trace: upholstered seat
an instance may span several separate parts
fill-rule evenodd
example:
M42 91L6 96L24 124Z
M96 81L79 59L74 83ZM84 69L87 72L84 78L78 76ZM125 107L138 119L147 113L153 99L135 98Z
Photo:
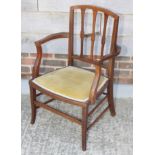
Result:
M57 71L51 72L41 76L34 79L33 82L42 88L47 90L55 94L60 95L67 98L82 102L84 102L88 100L91 87L95 74L92 72L84 69L71 66L69 66L64 68L56 70ZM98 90L104 86L108 79L106 77L102 76L101 76L99 84Z

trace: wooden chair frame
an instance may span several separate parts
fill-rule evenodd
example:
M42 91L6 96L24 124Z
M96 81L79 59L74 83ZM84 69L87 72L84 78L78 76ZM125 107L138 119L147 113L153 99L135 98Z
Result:
M50 35L42 39L35 42L36 47L37 51L37 55L33 69L32 74L32 78L29 82L30 86L31 106L32 113L31 120L32 125L35 121L36 115L36 110L41 107L57 114L71 121L81 125L82 129L82 150L85 151L86 147L87 132L102 116L109 108L112 116L115 116L116 112L115 111L113 96L113 82L114 66L115 58L120 52L120 47L116 45L117 39L118 24L119 20L119 16L112 12L106 9L94 6L86 5L78 5L70 7L70 22L69 33L63 32ZM59 39L60 38L69 38L68 63L70 66L74 65L73 60L75 59L89 63L95 65L95 76L92 84L90 93L89 100L85 102L81 102L66 98L56 94L50 92L44 89L33 83L33 79L40 76L39 72L42 56L42 44L55 39ZM95 59L93 52L95 36L95 25L97 12L103 12L105 17L104 20L104 26L102 39L101 44L101 54L99 59ZM63 112L56 109L46 104L56 99L73 105L80 106L82 109L82 119L80 120ZM82 18L81 23L81 51L79 56L74 55L73 49L74 19L74 9L80 9ZM110 15L114 20L114 24L113 28L111 46L110 50L110 54L103 55L103 51L105 42L107 20ZM87 8L93 10L93 26L91 34L84 34L84 15ZM107 67L108 75L108 81L98 93L97 90L101 74L101 69L103 66L103 61L110 60ZM102 104L105 103L106 100L108 100L108 105L102 113L88 126L87 121L88 117L93 114L96 109ZM91 47L90 56L86 57L83 53L83 41L84 37L91 37ZM96 99L104 92L105 97L89 112L88 108L91 104L95 103ZM38 95L39 96L44 94L52 98L44 103L37 100ZM107 92L105 93L104 91L107 87ZM38 90L41 93L37 93Z

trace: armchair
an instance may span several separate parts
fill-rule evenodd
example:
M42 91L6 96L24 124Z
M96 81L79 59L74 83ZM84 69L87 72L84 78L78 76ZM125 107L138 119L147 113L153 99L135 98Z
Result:
M87 132L101 117L108 109L113 117L116 113L115 110L113 96L113 79L115 58L120 52L120 48L117 44L117 34L118 28L119 16L112 12L106 9L94 6L86 5L78 5L70 7L70 13L69 32L63 32L49 35L46 37L35 42L36 47L37 51L37 55L35 63L33 67L32 78L29 82L30 87L31 105L32 116L31 117L31 123L34 124L36 117L36 110L39 108L43 108L55 113L69 120L78 124L82 127L82 150L85 151L86 147ZM42 75L39 74L39 70L41 62L42 56L42 45L51 40L58 39L60 38L67 38L69 47L68 52L68 66L46 74ZM54 100L58 100L74 105L82 107L82 120L78 119L54 108L46 104ZM101 49L100 56L96 57L94 53L94 44L96 32L95 31L96 18L98 11L104 15L104 21L103 32L101 40ZM81 12L81 31L80 35L81 41L81 47L79 55L75 55L74 50L74 37L73 39L74 31L74 11L78 8ZM112 17L114 20L112 36L110 51L110 54L104 54L104 49L106 34L106 30L108 17ZM85 34L84 26L85 14L87 8L93 11L92 34ZM105 101L108 101L108 105L100 115L88 126L87 121L88 117L93 114L96 109L101 105L105 103ZM83 68L78 68L74 66L74 60L79 60L91 64L95 65L95 72L87 70ZM84 37L90 37L91 41L91 49L89 55L84 55L83 49L84 45ZM108 60L108 65L106 69L108 74L107 77L101 74L103 62ZM44 103L37 100L37 97L44 94L52 98ZM105 95L95 107L89 112L89 106L94 103L103 93ZM38 90L41 93L37 93ZM106 88L108 90L105 92Z

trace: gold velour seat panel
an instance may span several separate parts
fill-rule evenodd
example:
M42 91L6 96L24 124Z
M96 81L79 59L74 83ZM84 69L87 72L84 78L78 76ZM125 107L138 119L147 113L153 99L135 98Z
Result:
M83 102L87 101L89 99L89 95L92 83L95 75L93 72L83 69L71 66L70 66L63 68L46 74L36 78L33 81L34 83L42 88L51 92L58 95L74 100L78 101ZM101 76L98 88L98 90L104 86L108 79L106 77L102 76Z

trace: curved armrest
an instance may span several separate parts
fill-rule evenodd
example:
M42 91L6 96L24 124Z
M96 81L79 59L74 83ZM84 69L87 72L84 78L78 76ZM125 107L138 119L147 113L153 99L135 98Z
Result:
M42 47L41 45L51 40L63 38L67 38L69 37L69 33L67 32L60 32L62 33L58 33L52 34L47 36L42 39L39 40L35 42L35 44L37 51L37 56L33 67L32 74L32 78L35 78L39 76L40 62L41 64L42 54Z
M35 42L35 44L43 44L51 40L57 39L60 38L58 39L63 38L68 38L69 37L69 33L67 32L61 32L59 33L51 34Z
M97 60L94 58L95 59L91 59L88 57L83 56L81 57L82 56L73 55L72 58L75 59L83 61L91 64L98 65L102 65L103 61L116 57L118 55L119 55L121 48L122 47L116 46L116 52L115 50L114 54L108 54L103 56Z
M106 60L113 58L120 54L121 48L121 47L117 45L116 47L116 51L112 54L108 54L104 56L102 57L104 58L102 58L97 62L101 63Z
M95 102L97 94L97 90L100 79L101 73L101 66L99 65L94 66L96 67L95 72L95 77L94 77L90 92L89 97L90 102L93 103Z

